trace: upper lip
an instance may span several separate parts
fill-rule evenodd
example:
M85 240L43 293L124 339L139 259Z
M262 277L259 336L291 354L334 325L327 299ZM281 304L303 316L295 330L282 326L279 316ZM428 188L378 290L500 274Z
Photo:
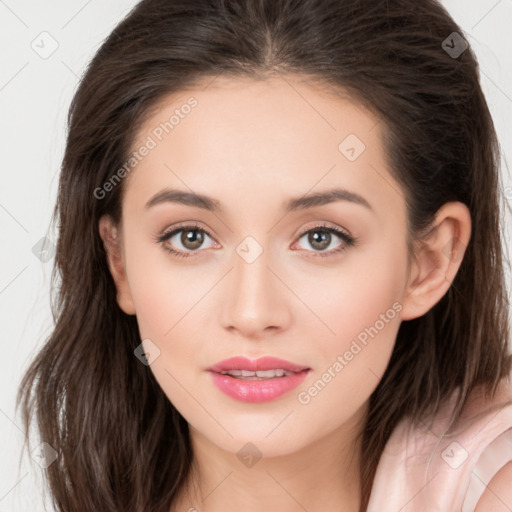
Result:
M258 359L252 360L245 357L233 357L219 362L205 369L214 372L219 373L223 371L235 370L260 371L275 369L282 369L291 372L299 372L310 368L306 366L300 365L289 361L274 357L265 356Z

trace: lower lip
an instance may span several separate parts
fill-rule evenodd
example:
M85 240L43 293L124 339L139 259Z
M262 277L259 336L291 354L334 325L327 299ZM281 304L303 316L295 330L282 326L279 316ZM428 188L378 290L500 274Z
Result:
M295 388L302 383L309 371L304 369L303 371L286 376L262 380L245 380L214 372L210 372L212 378L215 385L225 394L235 399L245 402L257 403L270 401L275 399Z

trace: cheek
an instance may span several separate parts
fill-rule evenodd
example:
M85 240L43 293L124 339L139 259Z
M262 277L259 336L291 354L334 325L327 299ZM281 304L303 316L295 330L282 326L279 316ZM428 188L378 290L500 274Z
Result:
M163 392L179 411L189 411L191 406L190 393L194 388L194 384L200 372L200 366L196 363L201 347L200 341L205 337L200 335L196 312L201 303L200 300L207 290L203 290L175 271L169 271L164 275L155 267L143 274L142 280L133 283L133 296L137 313L137 322L142 340L149 339L158 349L158 357L152 361L149 367Z
M384 373L394 346L400 322L401 305L389 288L368 294L364 288L360 288L357 293L336 292L331 295L331 300L324 296L325 306L323 310L325 321L334 333L310 338L318 340L315 349L317 360L321 362L315 370L316 376L328 382L337 381L331 388L338 388L349 401L352 391L366 399L371 393ZM320 376L326 372L330 373L324 379ZM328 378L336 374L336 379Z
M309 309L315 313L306 312L301 319L301 330L306 338L315 340L314 349L316 362L315 373L310 380L319 379L318 392L328 387L331 391L322 391L323 398L318 401L327 404L342 397L348 402L367 399L377 385L387 366L393 350L401 320L400 316L405 263L391 245L380 248L380 252L373 249L366 254L362 251L341 265L339 271L331 272L330 278L304 274L297 294L306 298Z
M199 266L179 267L170 260L171 256L161 249L157 251L148 249L144 251L135 247L127 260L127 272L129 277L130 289L135 306L137 319L141 340L149 339L158 349L158 357L151 362L150 368L161 388L176 407L188 409L190 397L185 390L193 388L194 379L203 371L199 362L202 345L205 339L205 330L198 320L198 316L204 315L203 308L208 306L208 293L219 279L214 268L200 268Z
M346 343L358 336L362 343L370 335L366 332L374 325L379 332L385 330L389 323L393 323L399 321L399 312L402 308L400 303L403 284L399 264L384 260L380 266L376 260L367 265L362 261L357 265L342 267L338 271L320 276L313 273L305 274L295 281L294 291L303 300L308 309L299 321L303 324L303 328L309 331L311 339L325 339L325 346L343 348Z
M338 283L333 282L311 307L322 313L323 320L335 334L322 327L322 336L318 335L318 322L312 317L308 323L316 328L304 332L310 332L309 338L317 341L314 348L316 364L311 375L297 393L297 401L304 414L324 418L319 430L326 433L347 421L367 401L378 385L388 365L395 343L397 333L401 323L400 314L402 308L396 282L388 276L383 279L382 274L370 272L362 279L353 276Z
M142 337L159 339L167 344L172 340L174 334L194 311L208 293L215 281L215 268L209 266L177 265L176 260L161 247L150 247L143 248L134 247L127 261L127 270L131 294L135 306L139 328Z

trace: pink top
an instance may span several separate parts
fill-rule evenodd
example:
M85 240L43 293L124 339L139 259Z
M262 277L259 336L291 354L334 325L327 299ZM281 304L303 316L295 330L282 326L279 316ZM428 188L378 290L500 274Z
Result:
M446 429L455 398L455 394L442 407L433 421L407 433L410 422L403 419L394 429L378 464L367 512L465 512L474 512L478 501L492 477L506 464L512 460L512 388L510 380L502 380L491 402L486 403L476 390L463 410L463 415L447 435Z

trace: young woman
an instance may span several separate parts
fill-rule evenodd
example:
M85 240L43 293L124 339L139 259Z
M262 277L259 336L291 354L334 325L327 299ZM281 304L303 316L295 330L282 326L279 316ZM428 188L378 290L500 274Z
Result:
M512 507L512 402L507 290L504 279L500 216L499 145L479 80L477 61L460 28L435 0L370 2L347 0L144 0L115 28L94 57L74 97L55 213L59 231L54 279L58 282L54 331L20 383L19 401L27 430L34 417L42 440L56 452L45 471L57 511L320 511L482 511L496 505Z

